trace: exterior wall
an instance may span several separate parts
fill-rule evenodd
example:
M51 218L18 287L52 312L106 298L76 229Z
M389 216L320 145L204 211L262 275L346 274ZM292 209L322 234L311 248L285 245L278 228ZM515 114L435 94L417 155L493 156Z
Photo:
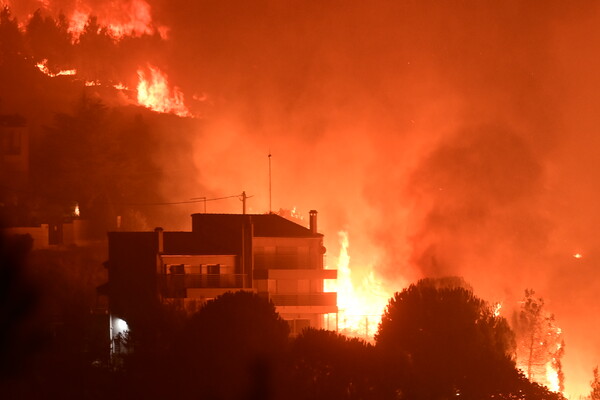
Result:
M27 176L29 165L29 154L28 129L23 126L0 126L0 161L1 169L6 175L3 177L8 178L3 181L11 185L15 186L19 184L24 184Z
M33 240L33 250L45 249L49 248L49 224L42 224L38 227L16 227L4 229L4 233L8 235L30 235Z
M254 264L254 286L259 294L267 296L275 305L278 312L289 324L293 335L299 334L306 327L324 328L324 314L337 313L337 293L324 293L324 279L336 279L337 271L323 269L323 256L324 250L321 236L301 238L293 237L255 237L253 242Z
M108 232L109 244L108 248L109 254L108 270L109 274L109 302L110 312L113 317L123 319L132 327L151 330L154 322L153 318L159 305L159 294L157 282L158 246L158 236L156 232Z
M71 222L52 224L41 224L40 226L28 227L13 227L4 229L4 232L9 235L22 235L29 234L33 239L33 250L53 248L57 246L67 246L72 245L83 246L90 245L95 241L89 240L89 235L86 229L87 221L76 219Z
M266 269L323 269L323 252L322 237L295 238L293 237L255 237L253 240L254 268L257 270Z

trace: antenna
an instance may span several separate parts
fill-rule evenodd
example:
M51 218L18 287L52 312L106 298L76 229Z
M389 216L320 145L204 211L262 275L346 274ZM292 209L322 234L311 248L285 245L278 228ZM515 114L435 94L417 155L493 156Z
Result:
M269 175L269 214L273 213L272 212L272 195L271 176L271 158L272 156L270 150L268 155Z

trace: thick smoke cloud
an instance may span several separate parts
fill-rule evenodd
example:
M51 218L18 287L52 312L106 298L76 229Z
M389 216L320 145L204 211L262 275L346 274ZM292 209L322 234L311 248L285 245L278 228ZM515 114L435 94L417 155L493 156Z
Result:
M592 131L596 118L590 105L598 103L591 51L599 36L591 28L599 13L594 3L579 3L577 7L554 2L541 5L519 2L443 2L396 2L240 3L155 4L157 10L171 30L172 67L192 90L206 93L213 103L196 143L198 181L217 194L237 193L244 189L256 196L250 201L254 212L267 210L267 153L272 152L275 207L318 208L331 262L335 263L337 230L349 230L351 258L358 278L372 265L392 290L421 276L463 275L485 299L504 301L507 314L516 306L525 288L534 287L547 301L564 330L568 348L565 363L568 391L583 391L598 357L582 350L596 342L575 332L591 330L581 322L588 319L568 306L581 294L589 297L576 305L594 314L598 304L588 287L594 276L579 268L594 254L595 189L587 183L595 180L597 169ZM218 206L222 210L239 211L239 203ZM582 264L571 256L578 251L586 254ZM583 134L589 142L583 146L576 137Z
M137 50L101 54L88 69L113 63L108 72L134 86L136 68L144 66L144 57L168 72L171 83L181 88L192 111L201 116L190 127L163 122L159 127L165 138L152 155L165 170L161 184L166 198L176 200L202 196L219 197L245 192L253 196L248 203L251 212L266 212L269 206L267 154L272 153L273 209L297 207L303 214L313 208L319 210L319 227L326 235L329 265L336 264L338 230L349 231L352 266L358 283L371 266L393 291L422 276L463 275L479 295L491 301L503 301L508 314L528 287L544 297L564 331L567 348L565 363L568 393L584 393L594 365L600 363L600 347L592 317L600 311L596 295L598 199L598 150L599 59L596 54L600 40L598 4L591 2L471 2L397 1L393 2L167 1L149 1L155 26L168 26L168 39L146 38ZM189 229L189 212L202 211L200 206L169 211L169 218L157 222L169 229ZM241 204L236 198L207 204L208 212L240 212ZM54 11L72 9L74 2L50 2ZM21 13L30 13L24 2L14 6ZM95 2L92 8L101 9L106 2ZM571 256L582 252L580 261Z

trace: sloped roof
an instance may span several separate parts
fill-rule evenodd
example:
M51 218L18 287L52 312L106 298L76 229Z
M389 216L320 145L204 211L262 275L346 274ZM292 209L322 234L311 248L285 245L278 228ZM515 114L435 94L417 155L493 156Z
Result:
M255 237L322 237L323 235L318 233L314 234L307 228L276 214L192 214L192 224L194 232L203 233L213 232L228 233L240 232L244 222L248 223L252 223Z
M260 237L320 238L323 234L313 234L308 228L275 214L192 214L192 232L163 232L163 238L164 254L241 254L244 243L243 237L250 234L249 228L251 223L253 230L253 237ZM158 250L158 232L109 232L109 258L113 258L113 254L126 259L130 257L138 258L140 254L154 255ZM148 262L152 262L154 258L150 258Z

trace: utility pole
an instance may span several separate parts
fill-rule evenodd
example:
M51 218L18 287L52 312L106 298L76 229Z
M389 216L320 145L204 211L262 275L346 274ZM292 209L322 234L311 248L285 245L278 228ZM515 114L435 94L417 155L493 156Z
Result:
M246 213L246 200L254 196L252 195L250 196L246 195L246 193L244 190L240 196L239 200L242 201L243 205L243 215L247 214Z
M243 215L247 214L246 213L246 199L248 198L245 191L243 191L242 194L242 198L241 200L243 204Z

